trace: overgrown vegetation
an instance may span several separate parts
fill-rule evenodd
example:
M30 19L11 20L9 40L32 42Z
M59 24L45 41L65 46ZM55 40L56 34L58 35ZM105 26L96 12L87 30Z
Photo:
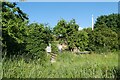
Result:
M69 52L65 52L63 53L58 55L56 59L56 63L51 63L50 60L50 56L47 57L47 61L43 64L40 63L40 59L34 60L30 60L27 62L23 59L25 58L15 57L11 59L5 59L4 57L3 66L3 77L6 78L117 78L118 76L118 54L119 52L110 53L104 54L95 54L95 53L83 55L77 55L73 53Z
M51 78L57 78L61 77L68 78L78 78L76 77L84 78L82 77L91 78L113 78L118 77L119 72L118 71L117 66L118 68L118 60L117 56L120 49L120 42L119 44L120 37L119 35L120 27L116 26L120 23L119 22L118 18L119 14L115 14L105 15L98 17L96 22L95 25L95 30L94 28L93 32L91 28L87 28L82 30L77 30L80 26L76 23L75 19L73 19L68 22L67 21L63 19L59 20L57 24L56 25L52 30L49 25L44 24L40 23L35 23L27 24L29 23L29 19L27 15L18 7L15 6L18 4L14 3L6 2L2 2L2 12L0 13L2 17L2 30L1 27L2 32L2 36L0 36L0 40L2 41L2 48L3 55L2 53L3 61L3 77L10 78L14 77L15 78L46 78L44 77ZM47 56L45 49L50 43L51 45L53 54L57 54L57 58L56 63L51 64L50 61L50 55ZM68 47L67 52L63 50L62 54L58 54L57 44L59 43L65 43ZM77 55L72 52L75 47L81 51L90 51L94 53L95 54Z
M114 50L119 50L118 41L118 34L110 29L111 28L97 28L93 31L89 31L88 33L89 37L89 41L87 49L93 51L100 53L103 52L108 52ZM85 31L87 31L86 28Z

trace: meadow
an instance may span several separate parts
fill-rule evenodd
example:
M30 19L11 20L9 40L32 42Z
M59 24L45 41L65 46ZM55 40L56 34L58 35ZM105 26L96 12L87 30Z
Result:
M57 55L56 60L56 62L52 63L50 61L50 55L48 55L46 61L41 63L39 59L30 60L30 59L26 61L25 58L18 56L20 57L14 56L13 58L9 59L5 57L3 59L3 78L114 78L118 77L118 58L118 53L120 52L113 52L105 54L98 54L94 53L88 54L80 54L78 55L74 53L70 52L64 52L62 53Z
M2 48L1 52L4 54L1 54L2 56L2 61L0 58L0 77L7 78L118 78L120 75L120 69L118 69L118 53L120 53L120 37L118 33L120 33L120 27L118 26L117 26L119 21L118 17L119 13L111 13L107 14L103 13L98 15L98 18L96 15L96 20L92 27L88 26L81 26L84 28L80 30L78 29L82 27L77 23L75 18L73 18L69 21L64 19L64 15L60 20L57 20L54 26L50 26L51 24L45 22L41 24L41 20L40 23L36 22L31 22L30 17L29 19L29 14L24 13L22 6L16 5L19 3L15 2L16 3L12 2L7 1L9 2L2 2L2 10L0 14L1 14L2 28L0 28L1 32L2 32L2 36L0 36L0 40L1 40L0 44ZM51 63L51 55L46 55L45 50L47 46L51 46L51 50L50 52L57 54L56 61L57 62ZM73 51L76 49L78 51L94 51L96 52L91 52L91 54L76 54L69 51ZM60 54L58 51L57 44L61 44L68 47ZM70 19L70 15L67 14L71 14L73 17L71 6L69 9L71 12L65 14L61 11L63 13L57 14L59 16L63 14ZM37 17L36 13L38 14L38 8L36 8L37 11L35 14L30 11L34 18L36 15ZM42 15L40 15L36 18L40 18L42 19ZM85 16L83 16L87 19L89 17ZM40 11L44 14L42 10L39 10ZM47 18L47 22L49 22L48 20ZM77 16L80 17L81 15ZM68 9L66 11L68 12ZM26 9L27 11L27 6ZM104 52L106 53L101 53Z

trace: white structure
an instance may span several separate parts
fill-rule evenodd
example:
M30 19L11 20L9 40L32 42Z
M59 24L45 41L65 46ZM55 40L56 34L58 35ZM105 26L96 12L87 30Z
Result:
M60 44L58 44L58 49L61 53L62 49L62 45Z
M92 30L94 30L94 25L93 14L92 17Z
M51 53L51 46L47 46L46 51L47 53Z

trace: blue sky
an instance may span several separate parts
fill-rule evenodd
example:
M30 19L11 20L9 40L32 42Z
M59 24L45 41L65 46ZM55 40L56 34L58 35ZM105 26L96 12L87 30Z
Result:
M53 27L57 24L58 20L62 19L62 18L66 20L66 21L70 21L72 18L76 20L76 23L80 25L80 27L84 28L87 27L91 27L91 18L93 13L94 17L94 22L95 22L97 17L103 15L108 15L114 13L118 13L118 2L18 2L17 5L18 3L17 7L18 5L23 11L24 12L28 14L29 16L30 23L34 22L43 23L49 23L50 26Z
M25 0L23 1L30 2L119 2L119 0ZM20 2L22 0L7 0L12 2L14 1L15 2Z

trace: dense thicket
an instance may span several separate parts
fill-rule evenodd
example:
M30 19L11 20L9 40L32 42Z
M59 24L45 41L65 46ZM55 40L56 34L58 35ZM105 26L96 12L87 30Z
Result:
M61 19L54 28L54 32L56 35L57 36L58 36L60 42L62 43L66 43L68 46L69 50L72 50L76 47L80 49L81 50L85 50L86 45L89 45L86 43L88 43L87 39L88 39L87 33L82 31L78 31L79 25L77 24L76 23L75 19L73 19L68 22L63 19Z
M2 41L3 51L7 52L7 55L21 54L25 53L25 54L27 53L38 56L42 55L43 56L42 52L43 54L45 51L45 49L48 44L52 39L52 31L51 31L49 26L41 24L35 23L29 24L28 26L28 21L29 21L26 14L18 7L16 7L16 3L3 2L2 5L2 15L1 13L2 17Z
M63 19L58 22L57 26L54 27L54 31L58 36L61 35L60 41L66 41L69 48L69 50L74 49L76 47L81 51L87 50L91 51L104 52L114 50L119 50L120 42L119 44L120 37L119 35L120 31L120 27L118 25L119 23L118 14L113 14L109 15L105 15L98 17L96 22L94 26L95 27L93 31L92 30L91 28L84 29L82 30L78 30L79 26L80 25L77 25L74 19L69 22L68 22Z
M26 35L26 31L25 28L27 25L28 21L27 21L28 19L26 14L22 12L22 10L18 7L16 7L16 3L3 2L2 5L2 14L1 12L2 18L2 39L3 51L6 50L7 50L8 53L15 53L22 50L23 48L24 50L24 36Z
M104 52L114 50L118 50L119 49L118 44L118 34L109 28L97 28L93 30L95 31L92 31L92 30L88 28L89 29L84 29L87 33L88 31L89 41L88 45L87 50L100 52Z
M28 34L26 38L26 44L27 42L26 47L26 51L31 54L35 56L36 56L40 57L42 54L42 57L45 53L45 49L46 47L52 39L52 35L51 31L49 27L46 27L42 24L33 23L29 25L27 30L28 30L29 33Z
M118 25L119 21L119 18L118 17L120 14L111 14L109 15L103 15L98 17L94 27L96 28L101 27L99 28L103 27L107 27L111 29L112 29L112 30L117 32L120 28Z
M95 24L95 28L107 28L105 27L109 28L114 31L118 34L118 41L120 41L120 25L119 27L120 22L119 18L120 14L112 14L108 15L103 15L97 18L97 20ZM119 50L120 48L120 42L118 44L119 46Z
M73 51L74 48L78 48L81 51L89 50L90 51L103 51L118 50L120 45L120 43L118 42L120 39L119 32L120 34L120 27L118 26L119 22L118 18L118 14L105 15L98 17L96 22L95 24L95 28L92 32L91 28L89 28L81 30L77 29L80 27L76 22L75 19L73 19L67 22L67 21L63 19L59 20L56 26L55 26L52 31L49 26L43 25L45 24L32 23L28 25L29 20L28 19L27 14L26 14L18 7L16 7L16 3L3 2L2 5L2 11L1 15L2 19L2 37L0 38L2 41L2 43L3 51L7 51L7 54L11 54L22 53L27 53L40 57L40 56L44 56L46 46L51 43L52 49L52 53L58 53L57 47L56 44L60 43L64 43L68 45L68 49L69 51Z

